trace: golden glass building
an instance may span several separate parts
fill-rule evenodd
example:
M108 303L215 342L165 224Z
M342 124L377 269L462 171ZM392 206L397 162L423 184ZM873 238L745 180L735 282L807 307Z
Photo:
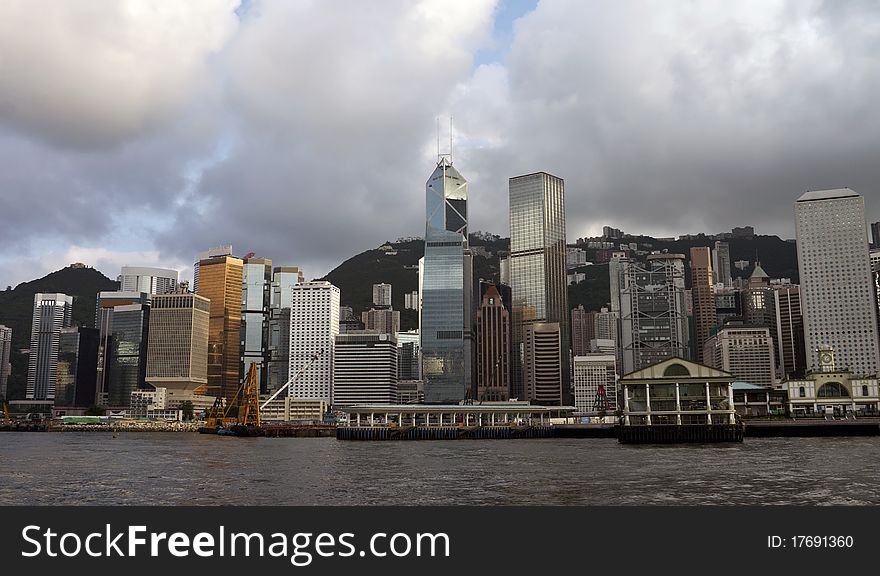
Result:
M241 375L240 361L241 357L241 340L243 261L230 255L199 260L199 274L198 295L210 299L210 311L208 343L207 395L222 396L230 400L235 394L239 386Z

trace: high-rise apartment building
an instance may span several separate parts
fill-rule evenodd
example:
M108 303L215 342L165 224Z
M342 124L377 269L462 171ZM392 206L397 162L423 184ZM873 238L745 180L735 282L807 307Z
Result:
M372 307L370 310L362 312L361 316L361 320L364 330L378 332L378 333L395 334L400 331L400 312L387 308L377 309Z
M876 297L872 280L865 224L865 209L864 198L848 188L806 192L795 203L797 247L801 286L801 302L804 320L806 354L809 367L815 369L818 365L818 348L826 346L834 348L838 365L858 375L876 375L880 366L880 341L878 335Z
M196 257L193 267L193 292L199 293L199 276L200 262L203 260L225 256L232 256L232 245L221 245L200 253Z
M230 256L213 257L199 261L199 279L197 293L210 301L210 311L208 357L208 375L207 394L232 399L238 390L242 374L240 360L241 349L243 260Z
M473 337L473 264L468 244L467 180L453 167L450 157L443 156L426 183L426 217L425 254L420 266L420 330L425 399L427 403L456 403L464 399L473 379L472 353Z
M97 373L99 342L99 330L95 328L77 327L61 328L59 343L56 386L54 401L55 407L88 407L95 404L97 389Z
M189 292L178 292L153 296L150 314L146 370L146 382L157 388L165 388L172 392L192 392L206 389L208 382L208 339L210 319L210 301L206 298Z
M573 356L583 356L589 353L589 344L592 339L596 338L595 328L596 314L585 309L582 304L571 310L571 332L572 352Z
M26 394L27 400L54 400L56 390L59 349L61 330L71 325L73 297L59 293L35 293L34 301Z
M561 402L570 403L570 348L569 309L567 301L565 207L563 179L544 172L539 172L509 179L510 257L510 283L512 291L511 332L513 352L511 360L511 396L537 400L526 395L525 366L530 361L525 358L525 327L530 323L557 324L559 328L561 357L558 388L562 390Z
M99 329L98 380L97 402L102 405L118 408L128 407L132 391L146 388L146 359L151 297L148 293L138 292L106 291L98 293L96 307L96 325Z
M695 332L694 351L696 362L705 363L703 357L703 346L709 337L711 330L716 326L716 317L711 250L707 247L692 247L690 251L691 261L691 290L693 302L693 313Z
M574 405L577 412L593 412L606 411L611 415L617 408L617 382L616 359L614 354L591 353L573 357L573 373Z
M123 266L117 280L120 284L120 291L133 292L141 292L149 294L161 294L174 291L178 282L178 270L150 267L139 267Z
M0 398L6 399L8 391L8 380L11 373L12 330L10 327L0 324Z
M712 254L712 265L713 279L715 284L720 284L729 288L732 284L731 261L729 243L721 241L716 241L714 247Z
M326 281L301 282L291 287L289 363L289 378L294 377L300 370L305 369L288 389L288 396L299 399L331 401L333 389L333 360L335 339L339 332L339 312L340 292L337 287Z
M304 273L300 268L292 266L274 267L273 275L271 303L269 326L269 354L267 386L263 393L270 395L286 383L289 377L290 345L290 308L292 300L292 287L304 281Z
M689 330L686 308L684 273L684 254L652 254L643 262L622 258L614 258L609 266L612 286L618 286L617 292L612 291L612 310L617 309L620 315L620 328L619 337L622 359L622 374L626 374L672 357L689 358Z
M335 345L333 359L333 408L357 404L395 404L398 398L397 381L398 359L397 355L398 349L394 334L366 332L335 335Z
M509 354L510 350L509 329L509 313L504 304L501 294L496 286L489 284L484 291L477 314L477 368L476 389L473 394L472 398L479 401L505 401L509 399Z
M273 273L272 261L265 258L248 257L243 260L242 283L242 314L241 339L242 343L241 358L243 376L249 373L251 364L256 364L258 372L258 386L260 391L266 391L268 383L268 363L270 359L269 326L270 322Z
M704 365L729 372L738 379L752 384L770 386L776 382L774 347L769 328L747 326L739 324L729 323L705 342L703 356L705 360Z
M378 308L390 308L392 305L392 285L385 283L381 283L377 284L373 284L372 291L372 301L374 306Z

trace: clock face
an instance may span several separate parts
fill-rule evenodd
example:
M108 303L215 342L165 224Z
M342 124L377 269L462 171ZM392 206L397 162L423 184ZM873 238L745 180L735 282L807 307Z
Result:
M820 361L823 363L830 363L832 359L831 354L827 353L822 353Z

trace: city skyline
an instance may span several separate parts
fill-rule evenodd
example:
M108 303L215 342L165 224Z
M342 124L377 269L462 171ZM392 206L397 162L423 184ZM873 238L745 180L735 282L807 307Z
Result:
M868 6L778 2L695 7L629 2L597 4L562 2L389 3L374 11L355 3L345 12L333 6L257 2L228 2L129 12L111 4L85 19L70 2L38 9L12 2L3 7L4 92L10 105L0 111L2 243L9 248L0 257L0 285L13 285L75 261L88 262L109 275L125 263L186 269L197 250L226 241L262 255L293 246L275 257L297 263L318 278L359 246L380 244L391 223L406 222L394 235L417 235L421 178L435 151L436 117L455 116L457 158L474 170L469 179L477 195L470 227L507 234L505 219L490 208L503 201L508 175L541 169L566 176L569 187L569 231L572 238L598 234L603 223L656 236L727 229L747 223L785 238L794 237L788 198L806 190L848 186L870 197L880 176L874 161L878 134L869 96L880 75L872 63L870 27L880 16ZM358 206L365 217L322 207L329 190L338 205ZM880 221L880 207L869 204L868 221ZM610 45L620 57L607 66ZM353 23L372 22L369 35ZM46 42L25 42L21 31ZM320 58L302 46L320 46ZM851 78L862 78L859 91L852 88Z

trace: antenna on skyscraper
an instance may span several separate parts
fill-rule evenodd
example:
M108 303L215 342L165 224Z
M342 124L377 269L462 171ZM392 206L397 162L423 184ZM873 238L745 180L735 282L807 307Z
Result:
M449 157L450 165L453 161L453 118L451 114L450 117L450 142Z

